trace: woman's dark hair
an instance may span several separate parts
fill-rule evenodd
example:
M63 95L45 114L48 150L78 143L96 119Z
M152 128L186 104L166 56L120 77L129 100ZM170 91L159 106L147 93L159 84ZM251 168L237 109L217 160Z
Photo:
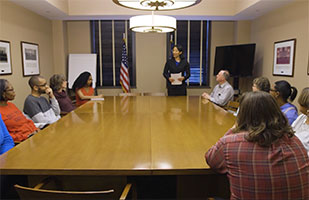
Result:
M178 44L176 45L174 45L173 49L176 47L180 53L181 51L182 53L180 55L181 60L182 59L186 58L184 56L183 49L182 45Z
M253 84L255 84L257 88L261 91L269 92L270 90L270 83L268 79L269 78L263 77L257 77L259 78L255 78L253 81Z
M308 110L309 106L309 87L307 87L303 89L298 99L298 103L303 107L307 108Z
M275 99L268 93L261 91L256 92L251 92L247 93L241 98L240 103L239 112L237 116L237 121L236 126L233 130L234 133L242 132L243 131L247 131L248 133L245 137L246 140L250 142L255 142L259 145L268 147L269 146L278 139L282 137L286 134L291 138L294 134L294 133L288 121L284 115L281 111Z
M60 74L57 74L53 75L50 79L50 87L51 87L53 91L57 91L61 89L62 87L62 83L66 80L64 76L65 75Z
M85 71L86 72L81 73L78 77L74 82L72 88L74 92L79 89L84 87L85 86L86 86L88 80L91 75L89 72Z
M0 79L0 101L6 101L3 96L3 95L7 88L8 82L6 79Z
M275 82L275 86L274 87L280 94L280 95L285 102L287 102L288 98L289 98L291 102L295 99L297 94L297 90L296 88L291 86L287 81L283 80Z

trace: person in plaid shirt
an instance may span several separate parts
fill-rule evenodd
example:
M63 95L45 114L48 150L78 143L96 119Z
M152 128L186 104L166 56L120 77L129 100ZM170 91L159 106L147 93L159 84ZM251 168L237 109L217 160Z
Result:
M282 200L286 199L301 200L309 199L309 159L306 150L298 138L296 137L285 116L281 111L274 98L269 94L265 92L250 92L243 97L240 103L240 108L235 126L230 130L212 147L208 151L205 156L206 161L211 168L220 173L226 173L230 183L231 199Z

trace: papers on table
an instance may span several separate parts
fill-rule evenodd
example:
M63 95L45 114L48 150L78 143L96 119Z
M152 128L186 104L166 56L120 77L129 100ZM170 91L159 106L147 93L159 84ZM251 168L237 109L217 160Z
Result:
M92 101L103 101L105 99L103 98L91 98Z
M175 80L170 84L175 85L181 85L182 83L182 81L179 81L178 78L180 78L182 76L181 73L182 72L178 73L171 73L171 78L172 78Z

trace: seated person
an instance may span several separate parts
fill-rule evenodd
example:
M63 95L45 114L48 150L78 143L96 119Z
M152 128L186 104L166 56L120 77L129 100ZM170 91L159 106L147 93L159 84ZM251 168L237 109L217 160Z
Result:
M253 80L252 91L263 91L269 93L270 91L270 83L268 79L269 78L263 77L258 77ZM235 117L238 113L239 111L239 107L236 112L235 114L234 112L234 115Z
M291 86L287 81L283 80L275 82L275 84L270 90L270 94L276 99L277 103L280 107L281 110L285 115L289 121L290 126L294 121L295 121L298 116L298 112L296 106L295 106L287 101L289 98L291 103L295 98L297 94L297 90L296 88Z
M20 142L26 139L34 134L38 131L38 129L35 125L32 120L26 118L23 114L13 103L7 101L13 101L15 97L15 94L13 86L6 80L4 79L0 79L0 112L2 116L2 118L10 134L14 141L15 142Z
M12 138L8 132L8 131L2 119L1 114L0 117L0 155L1 155L9 150L14 147L14 143Z
M263 77L259 77L257 78L256 78L253 80L252 91L263 91L269 93L270 91L270 83L268 79L269 78Z
M298 102L300 106L300 112L303 113L299 115L297 119L293 122L292 127L294 130L295 131L295 135L300 139L306 149L307 149L308 155L309 157L309 87L305 87L307 88L304 88L301 94L298 99Z
M294 136L293 131L287 120L274 99L269 93L263 92L249 92L240 100L240 110L234 127L230 130L212 147L208 151L205 156L208 164L213 170L223 174L227 174L230 183L231 199L253 199L257 200L300 199L309 199L309 159L306 150L303 146L298 138Z
M56 98L59 104L61 110L61 114L66 114L70 112L75 109L75 107L72 103L71 99L68 96L66 90L67 86L67 82L64 76L59 74L54 74L50 79L50 87L52 88L54 95Z
M74 82L72 88L73 90L76 94L76 106L80 106L84 104L93 98L100 98L104 96L102 95L94 96L94 88L92 88L92 77L90 73L88 72L82 72Z
M32 76L29 80L29 84L31 88L31 93L26 99L24 103L24 110L23 108L24 113L30 117L35 123L42 123L46 125L51 124L55 122L59 119L60 119L60 110L59 105L53 93L52 89L48 86L46 81L44 77L40 76ZM44 97L40 95L45 94L49 95L50 102Z
M207 99L216 104L221 106L225 106L229 101L233 99L234 93L233 87L226 81L229 79L229 72L226 70L222 70L217 74L216 79L216 80L218 83L210 95L208 93L204 92L202 95L203 98Z

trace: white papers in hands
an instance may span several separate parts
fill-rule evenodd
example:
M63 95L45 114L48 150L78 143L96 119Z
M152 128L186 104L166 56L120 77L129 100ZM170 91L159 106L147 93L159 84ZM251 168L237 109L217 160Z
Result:
M182 83L182 81L179 81L178 78L180 78L182 76L181 73L182 72L178 73L171 73L171 78L175 80L170 84L175 85L181 85Z
M102 98L91 98L92 101L103 101L104 100L103 96Z

